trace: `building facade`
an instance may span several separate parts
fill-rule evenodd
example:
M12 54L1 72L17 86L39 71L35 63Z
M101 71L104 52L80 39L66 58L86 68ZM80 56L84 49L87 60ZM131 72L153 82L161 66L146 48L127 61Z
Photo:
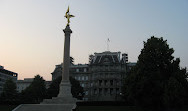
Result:
M122 82L122 78L125 76L126 72L126 60L124 61L123 59L125 58L120 58L120 52L110 52L106 51L106 52L99 53L95 53L90 60L90 73L91 71L90 77L90 81L91 87L89 93L90 91L90 100L93 101L115 101L119 100L120 96Z
M14 72L4 69L4 67L2 66L0 66L0 95L3 91L3 85L5 84L6 80L11 78L16 84L18 74Z
M71 76L80 82L80 85L84 88L85 94L83 100L88 101L116 101L121 100L121 90L123 78L125 78L127 72L137 63L132 63L128 62L128 54L123 53L121 56L121 52L115 52L105 51L107 52L98 53L94 53L94 55L90 55L89 58L89 64L76 64L78 65L71 64L70 67L70 76ZM57 64L55 70L51 73L52 75L52 80L53 80L59 76L61 76L62 70L62 64L58 65Z
M76 65L72 65L70 68L70 76L71 76L80 82L80 85L83 87L85 95L83 98L83 100L88 101L89 96L90 82L90 76L89 65L87 64L78 64Z
M17 90L19 93L23 91L21 90L24 90L32 83L33 79L34 78L24 78L24 80L17 80Z
M29 87L32 82L33 82L34 78L24 78L24 80L17 80L17 90L19 93L26 89L28 87ZM46 88L50 88L49 87L52 81L45 81Z

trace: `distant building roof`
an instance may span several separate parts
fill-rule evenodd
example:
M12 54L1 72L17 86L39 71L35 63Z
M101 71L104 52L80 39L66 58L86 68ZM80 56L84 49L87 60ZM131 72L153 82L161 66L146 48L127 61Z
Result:
M72 65L69 67L73 68L86 67L88 67L88 64L74 64L76 65Z
M2 73L16 77L17 77L18 74L14 72L4 69L3 65L2 67L1 65L0 72L1 73Z
M0 69L4 69L4 67L0 65Z
M27 83L31 83L32 82L34 78L24 78L24 80L17 80L17 83L21 83L19 82L24 83L22 82Z

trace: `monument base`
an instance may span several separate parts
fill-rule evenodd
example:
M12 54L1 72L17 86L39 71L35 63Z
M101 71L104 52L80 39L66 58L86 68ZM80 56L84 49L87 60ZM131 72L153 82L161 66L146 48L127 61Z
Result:
M73 98L71 92L71 85L69 81L61 81L59 88L60 86L59 91L58 97L66 97Z
M13 111L71 111L76 108L76 103L77 99L72 97L71 90L71 85L69 81L67 82L62 81L60 85L60 90L58 96L59 97L54 97L51 99L45 99L39 104L22 104L14 109Z
M75 104L77 99L72 97L71 90L71 85L69 81L63 81L60 83L60 87L58 97L54 97L51 99L44 99L42 103L40 104Z

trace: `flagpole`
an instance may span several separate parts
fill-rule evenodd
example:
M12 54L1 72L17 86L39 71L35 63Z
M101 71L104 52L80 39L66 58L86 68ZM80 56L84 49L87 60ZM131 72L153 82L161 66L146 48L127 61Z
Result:
M107 51L109 51L109 43L110 41L108 37L107 42Z
M109 47L108 40L107 41L107 51L109 51Z

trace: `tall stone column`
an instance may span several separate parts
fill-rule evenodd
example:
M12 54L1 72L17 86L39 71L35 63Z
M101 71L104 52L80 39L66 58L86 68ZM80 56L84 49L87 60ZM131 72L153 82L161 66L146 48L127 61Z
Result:
M69 26L68 24L64 30L63 30L65 35L64 46L64 53L63 64L62 79L61 83L60 84L60 88L59 92L58 97L67 97L72 98L71 89L71 85L69 79L69 72L70 56L70 35L72 32L72 31Z
M71 92L71 85L69 79L69 73L70 55L70 35L72 32L69 26L70 21L69 19L74 16L69 14L69 7L65 15L66 19L67 17L68 22L66 28L63 30L65 34L64 49L63 67L62 76L62 80L59 87L61 87L60 88L59 92L58 97L52 97L52 99L45 99L39 104L24 104L20 105L13 110L16 111L51 111L53 108L53 111L71 111L76 108L76 98L73 98Z

